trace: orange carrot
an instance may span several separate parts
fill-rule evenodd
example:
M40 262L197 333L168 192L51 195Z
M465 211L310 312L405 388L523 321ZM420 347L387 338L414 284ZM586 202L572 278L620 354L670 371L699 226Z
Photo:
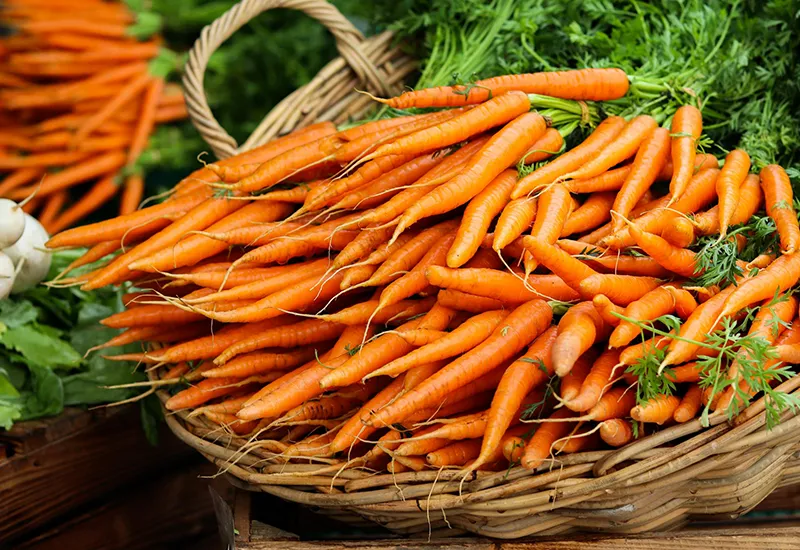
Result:
M649 321L675 311L676 299L670 286L660 286L647 293L637 300L630 303L625 309L623 315L637 321ZM622 320L609 337L609 347L616 348L625 346L642 333L641 329L633 322Z
M716 184L719 207L720 231L721 236L725 236L739 200L740 188L747 177L750 167L750 157L746 152L740 149L735 149L727 155Z
M73 142L77 144L81 140L85 139L90 134L113 115L119 109L138 95L149 85L153 77L148 73L142 73L132 79L98 111L81 124L76 131Z
M600 316L606 324L612 327L616 327L620 324L621 320L617 315L623 315L625 310L625 309L613 303L604 294L599 294L593 297L592 302L595 308Z
M447 267L460 267L472 258L478 250L483 239L486 235L493 219L502 211L507 202L511 192L517 181L517 173L513 170L506 170L499 175L482 191L475 196L469 203L463 215L456 238L447 256Z
M555 184L550 186L539 196L536 216L531 231L531 238L548 244L554 244L561 233L572 206L570 194L566 187L560 184ZM532 257L525 264L526 276L538 266L536 259Z
M129 149L127 164L130 165L134 164L148 143L147 141L155 125L155 115L160 97L165 84L163 79L159 77L154 77L148 83L143 98L140 114Z
M507 303L519 303L539 297L547 299L563 301L570 301L578 298L577 293L570 289L558 275L536 275L529 277L524 283L518 276L492 269L466 268L455 270L438 266L431 266L426 271L426 277L429 283L438 287L456 290L479 296L492 298Z
M82 197L59 215L49 226L51 232L56 233L65 229L79 221L107 202L116 195L119 189L114 177L107 177L100 180L86 193Z
M621 306L625 306L638 299L661 284L661 280L651 277L634 276L630 275L596 274L587 277L580 282L579 291L587 299L603 293L614 303Z
M471 294L451 289L442 289L437 295L437 301L443 306L461 311L473 313L480 313L503 308L504 303L496 299Z
M749 174L745 179L739 190L739 198L732 216L728 225L734 225L748 221L758 210L762 204L763 198L759 177L753 174ZM715 206L706 211L698 213L694 217L694 223L699 233L703 235L709 235L719 233L721 229L721 224L719 216L719 206Z
M560 378L559 394L562 401L570 400L577 396L586 377L589 373L593 363L597 355L594 351L590 349L576 360L570 371Z
M576 291L580 291L581 282L585 279L598 273L580 261L572 257L567 253L555 246L543 243L536 239L529 236L524 238L523 243L526 249L531 252L535 259L560 278L570 287Z
M697 142L701 135L703 126L701 112L696 108L686 104L677 110L672 120L671 133L672 137L671 154L674 170L670 185L670 191L673 201L680 198L686 190L694 171Z
M375 152L364 158L368 159L383 156L401 154L414 156L459 143L494 127L502 125L529 111L530 103L526 94L519 92L510 92L491 99L480 105L434 127L425 129L400 138L391 143L380 146ZM529 143L518 156L524 152L531 143Z
M203 372L203 376L209 378L232 377L244 377L256 375L272 371L285 370L302 364L314 358L317 350L310 347L283 353L253 352L240 356L221 367L212 368Z
M511 201L504 207L499 217L493 237L493 242L492 247L495 251L499 252L507 246L515 239L522 235L532 224L537 212L537 198L519 198Z
M617 231L623 227L623 218L627 218L644 193L654 182L657 176L666 162L670 151L670 142L669 131L664 128L655 128L643 141L637 153L631 170L614 201L613 209L617 216L612 223L612 230Z
M679 423L685 423L695 418L701 407L702 390L698 384L692 384L676 408L673 414L673 419Z
M601 422L599 434L602 440L609 445L613 447L620 447L626 445L634 439L633 434L633 430L630 422L623 419L612 419Z
M133 173L126 178L124 183L123 192L120 201L120 215L129 214L137 210L142 200L144 193L144 181L141 173Z
M558 334L552 350L552 360L556 374L563 377L568 373L579 357L587 351L608 329L591 302L583 302L568 309L559 322L558 327Z
M534 469L541 465L551 454L551 447L557 440L569 434L572 428L570 422L549 422L539 425L535 432L524 448L521 459L521 465L527 469ZM568 419L577 415L567 408L556 409L549 419L558 420Z
M674 414L680 403L680 399L675 396L669 395L660 395L652 399L631 409L630 415L634 421L642 422L655 423L660 425L672 419Z
M793 194L790 180L784 169L777 165L769 165L760 171L760 180L764 194L767 213L775 222L781 242L781 249L784 254L792 254L800 249L800 227L793 203Z
M564 224L560 233L560 237L566 237L577 233L581 233L595 229L612 218L610 211L615 200L615 193L605 192L598 192L592 194L582 205L571 213Z
M552 127L547 129L543 135L524 153L520 161L525 164L532 164L549 158L560 153L564 147L564 140L560 132L555 128Z

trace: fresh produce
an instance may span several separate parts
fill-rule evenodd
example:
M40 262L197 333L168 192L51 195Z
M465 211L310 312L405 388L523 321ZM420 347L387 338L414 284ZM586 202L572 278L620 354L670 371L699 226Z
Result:
M15 243L2 251L14 264L16 271L11 293L19 293L32 288L41 282L48 273L51 262L51 253L44 247L50 236L42 225L32 216L25 214L25 225L23 233Z
M275 460L316 460L395 471L445 466L471 470L506 468L505 454L528 468L538 468L554 454L622 445L647 429L715 414L737 415L756 394L767 395L767 424L774 427L785 408L800 406L800 400L773 387L796 372L775 361L777 343L788 357L795 341L781 338L797 324L797 300L790 294L800 278L790 218L796 215L789 175L772 164L745 178L737 154L722 163L697 152L702 137L664 131L675 117L612 116L595 123L605 103L586 105L585 124L597 124L585 141L527 167L521 160L550 127L577 127L573 89L564 85L551 90L566 97L552 98L499 88L470 107L374 121L301 139L302 130L238 156L205 167L179 183L165 203L53 236L49 247L107 246L118 252L84 274L66 273L66 280L88 290L121 283L138 289L126 309L102 322L124 330L123 340L158 343L157 334L183 322L198 330L138 353L115 354L111 359L152 364L161 386L174 392L165 407L203 417L210 426L281 449ZM277 186L313 184L301 204L269 200ZM740 196L723 236L717 203L736 184ZM623 165L632 169L613 186L585 187ZM590 73L600 88L618 90L616 70ZM403 102L428 101L454 90L435 90L406 95ZM136 230L135 244L123 248L121 238ZM683 110L697 128L696 105ZM305 177L306 168L321 161L324 167ZM356 285L346 283L352 272L359 272ZM689 167L689 179L675 179Z
M0 199L0 250L7 248L17 242L24 232L26 218L22 207L15 202L8 199Z
M97 322L122 309L121 292L109 289L88 293L72 288L45 287L40 285L0 301L0 428L10 429L14 422L59 414L65 406L86 406L125 400L141 392L135 389L105 389L110 385L139 382L145 379L143 372L135 370L133 364L122 365L103 359L99 354L83 357L91 349L109 342L108 353L140 350L136 344L124 346L122 342L114 343L118 330L101 326ZM48 277L50 281L85 251L81 250L53 252ZM142 418L148 437L154 438L158 412L157 403L145 398L142 402ZM6 254L0 253L0 298L14 278L3 278L8 274L14 275L14 266ZM169 340L169 333L162 330L161 334L150 337Z
M18 200L35 193L35 197L28 205L28 213L36 213L47 231L54 232L73 226L119 196L119 213L133 212L144 198L143 171L148 163L142 156L157 125L186 118L187 114L181 89L165 80L177 65L177 56L162 46L162 40L156 34L161 19L152 12L131 9L125 3L96 0L79 0L66 8L58 2L51 6L33 6L19 0L5 3L0 12L15 34L0 38L0 72L7 77L0 86L0 114L4 123L0 143L0 171L5 173L0 185L0 196Z

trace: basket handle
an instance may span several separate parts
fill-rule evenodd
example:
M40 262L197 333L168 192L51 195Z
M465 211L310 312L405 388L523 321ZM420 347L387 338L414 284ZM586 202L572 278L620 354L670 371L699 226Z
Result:
M365 38L334 6L325 0L242 0L204 29L190 51L182 81L189 115L193 124L220 160L237 154L238 143L219 125L208 104L203 83L206 67L211 56L221 44L252 19L265 11L276 8L283 8L301 11L323 24L334 36L338 51L360 80L372 91L385 95L391 95L390 89L381 76L379 71L362 49Z

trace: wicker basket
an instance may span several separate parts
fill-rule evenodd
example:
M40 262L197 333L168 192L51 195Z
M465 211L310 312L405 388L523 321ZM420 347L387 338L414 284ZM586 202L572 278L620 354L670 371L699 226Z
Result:
M503 539L581 531L631 533L673 529L691 520L732 519L750 510L776 488L800 482L800 417L788 411L777 428L766 432L763 399L756 401L732 423L715 414L705 429L698 420L671 427L617 450L582 453L558 457L533 472L518 467L506 472L477 472L462 484L460 471L431 471L381 475L357 470L339 471L339 465L287 464L272 461L270 452L181 412L167 415L167 424L176 435L226 472L237 486L254 491L261 491L312 507L353 524L372 521L400 533L431 533L447 528ZM390 34L364 39L333 6L322 0L244 0L207 28L193 48L184 81L190 117L220 159L261 144L279 134L321 120L343 121L371 107L367 99L352 90L358 85L378 94L391 95L415 63L390 46ZM335 37L342 57L328 64L311 83L297 90L277 106L241 148L214 120L205 98L201 81L208 58L223 41L258 13L278 7L302 10L326 25ZM783 383L781 391L800 392L800 376ZM164 402L169 396L162 391L159 396Z

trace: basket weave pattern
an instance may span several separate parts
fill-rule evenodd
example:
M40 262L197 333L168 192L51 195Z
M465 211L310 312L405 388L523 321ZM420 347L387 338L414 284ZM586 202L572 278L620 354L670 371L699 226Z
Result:
M401 533L469 532L503 539L581 531L629 533L674 529L691 520L731 519L749 511L777 487L800 483L800 416L786 412L779 426L767 432L763 397L732 421L713 414L707 428L698 420L665 429L617 450L579 453L553 458L534 472L517 467L505 472L479 472L462 481L459 470L448 470L383 474L323 464L285 464L265 445L231 435L183 411L166 416L168 425L177 436L227 473L236 486L255 491L261 491L316 508L321 512L353 524L375 522ZM390 32L366 39L332 6L323 0L244 0L206 28L192 50L184 79L188 109L194 124L220 159L260 145L276 136L318 121L330 120L339 123L358 116L371 106L369 98L354 91L357 86L384 96L395 94L404 79L415 67L415 62L391 46ZM241 147L220 127L209 108L203 88L203 74L212 52L237 30L264 10L281 7L300 10L321 21L334 35L341 56L327 65L313 80L277 105ZM800 376L782 383L780 391L800 393ZM159 392L163 404L169 396L166 392ZM153 371L150 378L157 379L160 371Z

